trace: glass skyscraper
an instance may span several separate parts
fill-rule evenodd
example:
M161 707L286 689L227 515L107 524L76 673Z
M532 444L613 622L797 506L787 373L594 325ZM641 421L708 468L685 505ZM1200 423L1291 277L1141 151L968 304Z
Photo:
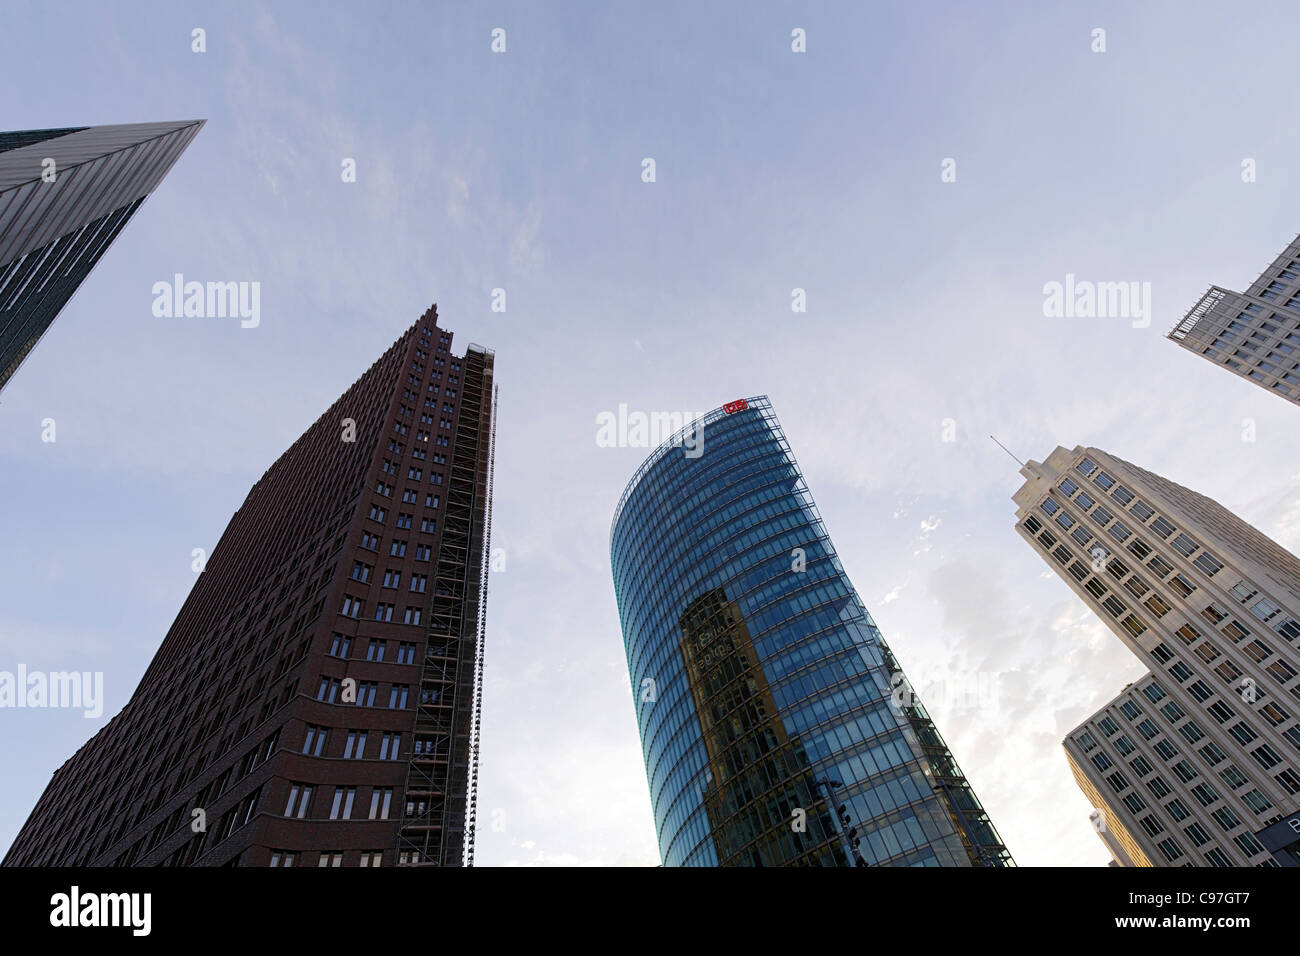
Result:
M739 866L1014 865L985 811L904 676L842 568L767 397L732 402L704 416L658 447L634 475L617 506L611 533L612 569L662 860L665 865Z
M0 390L4 387L117 236L204 125L203 119L186 121L0 132Z

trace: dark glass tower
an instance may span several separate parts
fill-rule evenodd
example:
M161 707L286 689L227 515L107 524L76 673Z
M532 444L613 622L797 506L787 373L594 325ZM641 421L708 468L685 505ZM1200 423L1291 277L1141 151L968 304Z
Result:
M617 507L610 536L613 574L662 859L665 865L890 865L1013 866L1011 857L843 571L767 398L732 402L698 420L688 442L681 433L657 448L633 477Z
M230 522L132 697L117 715L57 771L4 859L4 865L457 866L472 862L494 431L493 352L473 345L459 358L431 308L267 470Z
M132 215L157 186L205 122L191 121L0 132L0 390L4 387Z

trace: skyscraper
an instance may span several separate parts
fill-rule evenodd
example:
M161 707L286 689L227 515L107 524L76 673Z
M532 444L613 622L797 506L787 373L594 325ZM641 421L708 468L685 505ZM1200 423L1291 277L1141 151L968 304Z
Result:
M0 390L4 387L132 215L163 178L206 121L191 121L36 130L0 133Z
M1213 285L1167 337L1180 346L1296 404L1300 404L1300 242L1299 235L1243 294Z
M3 861L7 865L459 865L472 862L494 435L493 352L473 345L457 358L433 308L420 319L289 448L256 483L226 529L131 699L115 717L56 772Z
M1285 843L1274 849L1261 840L1260 833L1300 809L1300 720L1300 560L1212 500L1095 448L1057 448L1042 463L1031 461L1020 472L1027 480L1015 495L1018 532L1139 659L1149 671L1068 735L1063 744L1076 780L1105 819L1105 833L1125 851L1114 856L1122 865L1229 866L1279 864Z
M768 399L759 397L727 403L656 448L633 476L618 505L611 528L612 569L661 854L664 865L887 865L1010 866L1011 857L843 571Z

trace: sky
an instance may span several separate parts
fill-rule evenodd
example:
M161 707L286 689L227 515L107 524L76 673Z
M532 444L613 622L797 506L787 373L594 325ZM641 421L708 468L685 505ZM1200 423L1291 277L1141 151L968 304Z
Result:
M455 342L494 347L500 394L492 536L506 563L489 581L478 865L657 865L658 853L609 565L608 527L623 487L650 450L596 442L602 412L701 412L743 395L769 394L846 569L1020 866L1106 864L1059 741L1144 670L1015 533L1011 496L1023 482L1013 457L1042 460L1056 446L1093 445L1213 497L1294 552L1300 547L1300 456L1293 406L1179 349L1164 336L1211 284L1243 290L1300 231L1299 133L1291 97L1300 13L1292 3L694 3L60 4L9 2L0 42L0 127L6 130L203 118L208 122L0 395L0 669L103 671L104 716L57 710L0 710L0 847L8 847L55 769L126 703L193 584L192 549L210 549L260 474L433 302ZM260 283L261 320L156 318L151 287L174 277ZM1147 318L1045 315L1046 284L1083 280L1151 284Z

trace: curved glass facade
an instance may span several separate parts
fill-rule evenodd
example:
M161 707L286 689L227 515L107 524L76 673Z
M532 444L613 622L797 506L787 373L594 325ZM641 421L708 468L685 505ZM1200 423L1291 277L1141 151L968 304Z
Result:
M656 449L632 478L618 505L611 530L611 563L662 860L665 865L859 865L1013 865L1009 855L939 734L909 689L880 633L844 573L768 400L757 396L713 411Z

